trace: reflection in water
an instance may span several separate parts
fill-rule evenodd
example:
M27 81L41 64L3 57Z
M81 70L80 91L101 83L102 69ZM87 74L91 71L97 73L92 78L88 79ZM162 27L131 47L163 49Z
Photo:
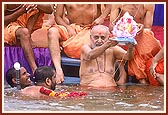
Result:
M160 86L150 86L136 85L132 85L116 87L108 88L96 89L85 87L80 87L79 85L71 84L65 84L61 85L58 85L55 91L83 91L87 93L88 95L84 97L68 98L57 98L57 99L50 97L46 99L33 99L30 97L26 97L18 95L17 94L16 89L12 88L9 88L6 84L4 92L4 111L17 111L30 112L35 111L39 112L44 111L44 112L49 111L55 111L53 112L61 111L65 112L66 111L83 111L81 112L88 111L107 111L105 112L112 111L110 112L119 111L131 112L140 111L152 111L150 112L159 111L164 111L164 87Z

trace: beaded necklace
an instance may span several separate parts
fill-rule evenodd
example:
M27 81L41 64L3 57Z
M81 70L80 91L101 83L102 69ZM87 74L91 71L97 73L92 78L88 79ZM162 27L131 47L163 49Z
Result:
M106 53L105 51L103 56L104 58L104 64L102 65L104 65L103 69L104 67L103 71L100 70L100 66L96 57L96 62L98 67L98 71L101 73L104 73L106 69Z

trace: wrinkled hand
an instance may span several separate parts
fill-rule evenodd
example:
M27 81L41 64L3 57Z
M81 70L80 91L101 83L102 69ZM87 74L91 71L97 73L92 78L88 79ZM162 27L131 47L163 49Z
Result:
M135 44L131 42L125 43L126 45L127 47L128 45L129 50L133 51L133 49L135 46Z
M151 63L150 68L149 69L152 76L156 79L157 76L156 75L155 68L157 64L158 63Z
M26 9L27 13L29 13L33 11L33 10L37 10L37 5L33 4L26 4L23 6L27 8Z
M137 28L138 26L138 30L137 35L141 34L143 32L144 26L143 24L138 23Z
M156 78L161 78L162 77L163 79L164 75L165 74L161 74L157 73L155 74Z
M116 46L119 42L113 39L114 38L109 38L107 42L108 42L112 45L109 46L113 47Z
M77 34L75 30L71 27L70 26L66 29L68 30L69 37L75 36Z
M109 26L109 30L111 34L114 26L114 25L110 23Z
M64 82L64 75L62 70L57 70L56 73L56 84L60 84L60 83Z
M104 23L104 18L100 16L101 17L99 17L95 20L92 22L92 26L99 25L100 25Z

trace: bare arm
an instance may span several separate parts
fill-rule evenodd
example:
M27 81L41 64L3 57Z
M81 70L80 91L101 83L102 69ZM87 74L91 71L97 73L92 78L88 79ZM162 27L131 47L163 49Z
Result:
M104 52L106 52L104 51L110 47L114 47L113 46L117 45L117 42L112 40L109 40L102 45L103 46L96 47L92 49L91 50L91 46L87 45L84 45L81 49L81 53L84 54L84 59L87 60L91 60L96 58L102 54Z
M164 74L162 74L156 73L156 77L157 75L156 80L158 80L160 84L160 85L164 85Z
M103 24L105 19L108 15L109 14L111 9L111 5L109 4L105 4L105 9L100 16L96 19L95 18L95 22L94 20L92 24L93 25Z
M152 61L154 63L158 62L158 61L164 57L164 47L162 47L162 48L155 56Z
M69 37L76 35L76 31L69 25L65 22L64 17L65 11L64 6L65 8L64 4L58 4L56 8L56 12L54 14L56 23L60 25L62 25L66 27L68 31Z
M164 47L162 47L162 48L155 56L152 60L151 64L149 69L151 74L155 79L159 81L161 85L164 85L164 74L160 74L155 72L155 68L157 65L158 61L162 59L163 57L164 59Z
M37 20L41 12L46 13L52 13L52 9L51 5L47 4L37 4L39 5L33 4L29 4L31 5L27 5L27 7L29 10L28 9L27 13L33 11L33 10L38 9L39 12L36 14L30 17L27 23L27 27L32 34L32 32L33 28L36 23Z
M91 60L96 58L102 54L104 51L105 53L105 50L111 45L104 44L101 46L97 47L93 49L92 50L89 46L85 45L86 46L82 47L81 53L84 53L84 59L87 60Z
M111 4L105 4L105 9L101 15L99 16L105 19L107 17L111 10Z
M53 10L50 4L37 4L37 8L41 11L48 14L51 14Z
M146 28L151 29L153 22L154 8L155 8L154 4L145 4L146 16L145 14L144 23L144 28Z
M125 44L129 47L128 48L127 53L125 50L118 46L115 47L114 52L114 56L117 58L115 59L123 60L121 59L127 60L131 60L133 57L133 52L134 48L133 50L134 45L130 43Z
M6 4L4 4L4 15L5 13L4 18L4 24L7 25L11 22L12 22L16 21L18 17L26 12L26 6L24 5L19 9L11 14L8 15L6 14L8 5Z
M133 58L134 52L133 54L134 50L134 45L132 43L128 43L126 44L128 47L128 49L125 57L123 58L126 60L132 60Z
M117 23L116 22L120 16L120 14L119 16L121 4L112 4L111 7L110 20L109 28L110 32L113 30L113 26Z
M64 13L64 4L58 4L56 8L56 12L54 14L56 23L60 25L62 25L66 27L69 27L68 23L67 25L66 23L63 19Z
M157 66L158 61L164 57L164 47L162 47L162 49L156 54L152 60L150 67L150 72L152 76L154 76L155 79L156 77L155 67Z

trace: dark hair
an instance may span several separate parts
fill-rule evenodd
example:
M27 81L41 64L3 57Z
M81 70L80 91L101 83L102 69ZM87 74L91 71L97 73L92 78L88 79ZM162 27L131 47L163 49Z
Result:
M53 67L49 66L42 66L40 67L39 67L35 70L34 75L34 80L35 84L39 83L40 82L45 82L46 78L48 78L52 80L52 77L54 74L55 69Z
M15 68L11 67L13 68L8 69L8 71L6 73L6 80L8 84L12 87L16 86L15 85L12 80L14 78L16 78L16 72Z

